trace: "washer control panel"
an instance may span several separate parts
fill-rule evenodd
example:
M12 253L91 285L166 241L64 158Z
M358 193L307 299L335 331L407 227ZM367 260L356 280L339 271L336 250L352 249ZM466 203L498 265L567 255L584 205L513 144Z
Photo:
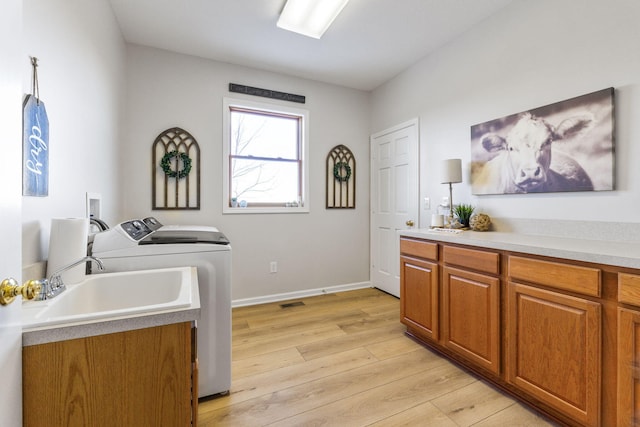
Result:
M152 232L152 231L143 221L139 220L131 220L120 224L123 230L133 239L137 241L143 238Z
M163 226L156 218L152 217L147 217L142 220L146 226L152 230L153 231L157 230Z

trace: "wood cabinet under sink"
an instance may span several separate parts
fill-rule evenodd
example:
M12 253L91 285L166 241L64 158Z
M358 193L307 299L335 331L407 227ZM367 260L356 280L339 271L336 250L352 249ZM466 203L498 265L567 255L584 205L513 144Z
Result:
M196 425L197 405L197 364L194 328L191 321L148 328L23 347L23 425L28 427L37 426L185 426Z

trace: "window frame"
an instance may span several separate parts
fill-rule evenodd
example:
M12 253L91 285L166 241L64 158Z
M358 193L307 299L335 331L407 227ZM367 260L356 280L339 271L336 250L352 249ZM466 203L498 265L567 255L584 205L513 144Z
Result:
M309 199L309 177L308 156L309 114L308 110L294 107L225 97L223 101L223 154L222 158L223 184L222 200L223 214L287 213L306 213L310 212ZM231 153L231 109L254 111L258 113L263 112L267 114L300 117L298 164L300 162L300 173L298 177L301 193L301 204L297 206L287 206L262 204L257 206L237 207L231 207L231 179L230 175Z

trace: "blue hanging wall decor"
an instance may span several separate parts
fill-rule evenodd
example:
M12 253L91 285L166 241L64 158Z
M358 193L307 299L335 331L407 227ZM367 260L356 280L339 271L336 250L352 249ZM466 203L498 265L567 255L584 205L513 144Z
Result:
M37 77L37 58L32 57L31 61L33 68L33 93L26 96L23 107L23 196L48 196L49 166L49 125L45 105L38 97L39 93Z

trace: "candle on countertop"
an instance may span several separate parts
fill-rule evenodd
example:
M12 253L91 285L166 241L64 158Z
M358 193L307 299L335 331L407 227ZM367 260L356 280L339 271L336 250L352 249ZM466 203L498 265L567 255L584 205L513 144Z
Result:
M432 214L431 219L431 227L443 227L444 225L444 216L441 214Z

